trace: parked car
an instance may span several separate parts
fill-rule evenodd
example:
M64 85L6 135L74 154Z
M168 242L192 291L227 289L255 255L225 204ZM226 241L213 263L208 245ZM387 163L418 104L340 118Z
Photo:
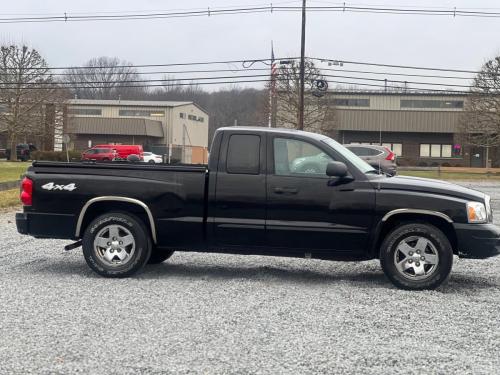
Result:
M141 160L142 160L143 156L143 147L140 145L120 145L104 144L102 145L96 145L95 148L110 148L115 150L117 154L117 158L121 159L126 160L129 155L138 155Z
M390 175L395 175L397 172L396 156L394 152L385 146L371 145L354 144L349 144L344 146L372 166L374 168Z
M21 143L16 145L16 148L17 160L23 161L27 161L31 159L31 153L37 150L36 146L30 143L29 144L25 143ZM11 149L7 149L5 153L6 153L6 158L10 160L11 153Z
M143 155L143 161L149 163L162 163L163 161L163 157L160 155L155 154L151 152L144 152Z
M105 161L111 161L115 160L118 156L117 151L111 148L102 147L94 147L83 152L81 156L82 160Z
M45 162L34 162L22 182L21 193L23 212L16 214L17 231L41 238L73 239L77 242L66 246L67 250L82 246L84 258L91 269L104 277L128 277L142 269L146 263L159 263L169 258L175 250L299 257L351 261L379 259L386 276L398 287L414 290L435 288L445 281L451 272L454 254L467 258L486 258L500 254L500 229L493 224L490 197L484 193L442 181L382 174L334 140L320 134L261 127L229 127L216 130L208 166L145 165L141 163L106 163L96 164ZM320 170L305 168L302 160L308 157L325 159Z

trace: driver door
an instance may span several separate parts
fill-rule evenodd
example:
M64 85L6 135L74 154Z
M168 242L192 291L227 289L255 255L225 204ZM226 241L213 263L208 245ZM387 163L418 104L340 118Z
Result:
M371 219L375 196L373 189L364 189L355 181L342 182L337 178L331 178L326 175L326 166L331 161L337 161L326 145L321 145L319 141L315 144L297 138L275 135L268 139L268 157L270 161L267 180L267 217L266 224L268 245L278 248L289 248L326 251L363 251L367 243L371 225Z

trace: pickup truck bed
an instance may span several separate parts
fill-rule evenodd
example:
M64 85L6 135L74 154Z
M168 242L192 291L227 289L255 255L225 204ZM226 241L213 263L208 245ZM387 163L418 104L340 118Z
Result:
M24 216L29 217L29 228L23 229L35 237L73 239L78 239L89 222L96 214L107 211L111 202L114 209L133 212L148 221L152 218L155 223L153 241L155 243L182 245L188 237L190 244L200 244L203 240L203 222L205 218L205 186L207 179L207 166L175 166L151 164L111 163L80 163L34 162L25 175L35 182L33 198L33 206L25 208ZM68 190L67 186L75 186L75 190ZM144 204L139 205L131 202L140 202Z

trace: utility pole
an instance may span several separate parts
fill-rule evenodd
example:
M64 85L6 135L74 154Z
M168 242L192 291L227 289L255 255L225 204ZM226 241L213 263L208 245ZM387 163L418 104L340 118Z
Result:
M304 127L304 104L305 72L305 38L306 16L306 0L303 0L302 5L302 18L301 41L301 46L300 69L300 73L299 77L300 81L299 103L298 114L298 129L303 131Z

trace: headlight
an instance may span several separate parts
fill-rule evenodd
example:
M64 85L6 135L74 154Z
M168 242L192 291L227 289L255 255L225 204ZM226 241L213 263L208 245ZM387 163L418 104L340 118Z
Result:
M484 204L479 202L468 202L467 205L467 210L468 222L471 223L486 223L488 219L486 208Z

